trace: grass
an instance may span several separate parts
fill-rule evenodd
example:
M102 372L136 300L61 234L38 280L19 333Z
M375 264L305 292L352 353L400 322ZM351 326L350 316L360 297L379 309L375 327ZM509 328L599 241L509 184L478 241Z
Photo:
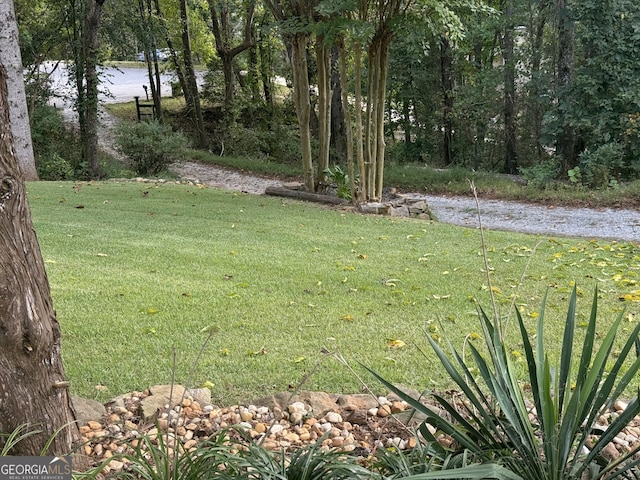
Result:
M389 381L419 388L445 389L450 386L444 370L423 368L437 359L426 348L425 333L439 340L446 335L458 348L481 332L473 298L489 309L491 289L501 313L507 314L512 296L517 294L517 305L533 332L541 298L548 288L547 320L549 338L560 345L567 299L575 281L588 298L597 283L600 293L601 319L612 318L626 305L624 328L630 331L637 322L639 294L637 273L640 249L634 244L539 237L503 232L486 232L492 288L487 285L479 231L424 221L358 215L306 203L175 184L41 182L28 184L30 204L63 333L63 357L73 393L101 400L171 380L173 350L177 356L176 381L193 387L212 381L213 401L222 404L246 401L296 386L306 374L312 373L303 388L352 393L363 387L331 356L320 350L337 351L376 370ZM507 340L516 364L525 371L524 357L514 322L512 335ZM191 365L211 326L217 330L192 374ZM536 246L521 289L516 288ZM578 322L586 322L588 311L579 310Z

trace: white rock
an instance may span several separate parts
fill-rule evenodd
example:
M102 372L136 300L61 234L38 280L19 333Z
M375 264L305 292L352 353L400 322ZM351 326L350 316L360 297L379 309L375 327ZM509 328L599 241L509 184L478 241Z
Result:
M339 413L335 412L328 412L325 416L326 421L332 423L339 423L343 422L343 418L342 417Z

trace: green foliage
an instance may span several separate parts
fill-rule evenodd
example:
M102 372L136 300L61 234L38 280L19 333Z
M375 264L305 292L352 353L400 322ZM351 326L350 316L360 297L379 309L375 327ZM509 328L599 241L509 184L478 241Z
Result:
M337 188L337 197L351 201L352 197L350 185L350 179L348 173L342 169L339 165L336 164L333 169L328 168L323 171L329 181L335 183Z
M553 157L545 161L526 168L521 168L521 172L523 176L532 187L542 189L546 188L551 182L557 179L560 171L560 163L557 158Z
M61 180L72 179L74 176L74 170L68 161L61 157L56 153L54 153L50 156L45 158L39 157L36 165L38 176L40 180L46 180L50 181L55 180Z
M624 158L624 146L617 142L611 142L599 146L592 150L588 149L583 152L579 158L579 165L583 184L593 188L603 188L609 187L612 181L616 181L622 177L622 173L626 170Z
M520 313L516 310L521 343L526 361L528 390L535 407L535 419L532 419L523 388L519 381L514 358L518 357L505 341L505 325L498 321L492 321L480 308L479 315L485 342L485 355L471 341L468 345L473 362L451 345L449 356L444 352L437 341L427 334L428 340L445 370L465 396L466 401L455 405L437 393L432 396L451 418L445 418L433 409L410 397L373 372L376 378L427 417L420 429L421 434L443 455L471 455L483 463L503 466L515 474L512 478L536 480L551 479L607 479L623 476L630 471L635 471L640 460L633 459L640 445L610 463L602 454L604 448L640 411L638 397L634 398L623 412L613 418L605 430L597 427L598 420L623 393L640 369L640 358L628 358L638 340L640 324L633 329L620 350L614 350L614 341L624 317L621 313L606 331L600 332L596 326L598 291L595 292L580 351L574 352L578 290L574 287L569 302L559 361L554 364L552 352L544 341L546 299L542 303L535 334L531 335ZM453 438L455 445L451 451L440 446L426 424Z
M187 146L186 138L181 134L173 132L170 126L160 124L155 122L120 123L117 128L115 141L120 151L130 158L132 168L140 175L154 175L165 169L172 162L182 158L183 151Z
M239 126L235 126L232 132L231 142L227 146L229 154L237 156L244 156L251 157L255 159L273 159L274 161L291 165L300 163L300 149L297 129L284 126L278 126L275 130L254 128L243 128Z
M33 429L27 424L21 425L11 432L5 433L0 431L0 452L0 456L6 456L10 455L13 448L23 440L33 435L41 434L41 431Z
M62 180L74 178L79 167L81 148L73 132L66 129L60 112L54 107L45 104L37 103L30 122L34 153L37 171L40 179L45 180Z
M582 174L581 170L579 166L577 166L567 171L567 173L570 181L574 184L580 185L582 182Z
M124 456L128 461L128 467L113 477L149 480L193 480L224 479L301 480L327 480L368 479L379 478L365 468L357 464L357 460L338 451L324 451L321 447L321 441L296 449L290 453L269 451L255 441L241 428L231 427L223 430L201 443L193 450L186 452L182 449L181 441L170 434L158 435L157 442L146 436L141 436L132 454Z

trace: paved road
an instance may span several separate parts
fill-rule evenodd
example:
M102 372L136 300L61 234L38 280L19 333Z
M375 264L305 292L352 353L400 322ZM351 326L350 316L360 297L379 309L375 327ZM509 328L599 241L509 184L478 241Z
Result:
M133 101L135 96L146 99L145 91L143 85L149 85L147 70L141 62L141 68L104 68L100 70L102 82L100 100L105 103L120 103ZM58 107L70 107L69 98L73 98L73 89L68 83L69 73L66 64L60 64L51 77L53 89L57 96L55 102ZM172 74L162 74L161 79L161 92L163 96L171 96L171 89L170 85L174 78ZM53 68L53 62L47 62L43 68L50 72Z

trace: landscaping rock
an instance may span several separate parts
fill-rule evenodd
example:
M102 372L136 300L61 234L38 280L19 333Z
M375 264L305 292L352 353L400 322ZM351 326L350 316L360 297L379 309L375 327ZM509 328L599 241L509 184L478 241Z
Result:
M86 424L90 421L99 421L106 413L105 406L98 401L87 399L72 395L71 398L76 415L76 418L81 425Z
M164 408L168 405L173 405L180 404L185 394L185 388L179 385L157 385L149 389L149 396L143 399L140 405L140 414L145 421L149 421L150 419L154 418L158 411Z
M365 394L335 395L319 392L304 391L292 396L288 391L269 396L251 403L220 408L202 404L193 398L189 391L182 397L185 390L180 386L174 386L172 408L168 408L170 387L165 385L153 387L146 391L122 395L106 404L106 413L99 422L92 419L79 427L84 441L82 453L90 457L93 464L131 452L140 442L140 436L144 435L157 445L162 441L168 448L190 450L222 429L233 426L244 429L251 438L268 449L290 451L324 438L321 449L337 448L345 453L366 456L380 448L412 449L419 440L415 428L426 418L394 395L375 397ZM604 453L607 458L614 459L639 444L640 418L636 417L607 447ZM590 447L612 417L619 414L615 408L602 415L598 422L603 428L591 430L595 434L585 447ZM443 447L453 447L454 440L427 424L427 428ZM112 461L107 471L117 471L124 468L125 463ZM156 409L147 420L133 412L152 411L152 404ZM437 407L430 405L431 410L440 411ZM623 402L615 407L628 407Z

